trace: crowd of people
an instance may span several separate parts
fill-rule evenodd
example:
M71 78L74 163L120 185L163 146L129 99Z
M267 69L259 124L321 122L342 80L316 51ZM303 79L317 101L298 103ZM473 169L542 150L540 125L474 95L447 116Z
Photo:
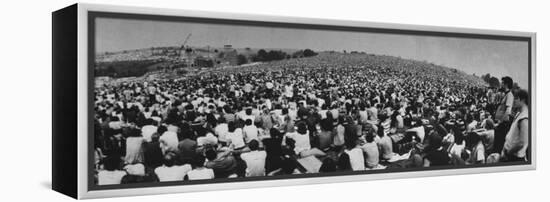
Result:
M529 96L527 91L513 87L512 77L502 77L500 87L491 87L461 72L427 63L385 56L322 53L315 57L264 63L244 68L214 69L177 79L138 80L96 86L94 111L95 183L99 185L250 177L387 169L458 166L528 160L530 154L529 135Z

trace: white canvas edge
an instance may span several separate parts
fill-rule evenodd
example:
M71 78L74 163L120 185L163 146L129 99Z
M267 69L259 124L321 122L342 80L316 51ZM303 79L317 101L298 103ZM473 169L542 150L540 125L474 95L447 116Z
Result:
M78 186L77 190L79 199L144 195L209 191L249 188L270 187L327 183L404 178L410 178L449 175L471 174L529 170L536 169L536 96L536 33L530 32L504 31L448 27L428 26L351 21L288 17L212 12L154 8L136 7L90 4L82 4L78 3L78 57L77 86L78 140L78 157L77 164ZM531 130L532 160L530 165L520 165L497 167L486 167L405 172L399 172L342 176L336 176L294 179L272 180L221 183L209 184L136 188L88 191L88 154L88 105L88 76L87 17L87 11L115 12L120 13L145 14L209 18L274 22L345 26L426 31L492 35L528 37L532 38L531 51L531 99Z

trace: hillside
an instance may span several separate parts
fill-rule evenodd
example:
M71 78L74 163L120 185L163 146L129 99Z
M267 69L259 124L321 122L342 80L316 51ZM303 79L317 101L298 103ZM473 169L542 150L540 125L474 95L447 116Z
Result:
M174 70L150 71L139 77L115 79L109 79L109 83L113 82L117 83L138 80L177 79L181 79L190 78L206 74L225 74L255 72L279 72L291 69L312 71L321 73L324 72L338 72L338 68L353 68L359 74L363 73L366 74L378 75L384 78L394 80L397 82L406 82L405 79L414 79L428 82L438 80L444 80L448 82L454 82L458 85L468 85L481 86L486 84L481 79L475 76L467 74L459 70L420 61L399 58L399 57L359 53L353 54L348 54L332 52L323 52L316 56L307 58L286 59L279 61L249 64L238 66L230 66L214 68L183 68Z

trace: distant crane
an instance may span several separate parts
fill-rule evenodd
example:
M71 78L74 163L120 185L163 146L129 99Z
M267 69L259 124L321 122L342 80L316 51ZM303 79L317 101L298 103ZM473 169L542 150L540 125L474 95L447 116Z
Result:
M187 48L185 47L188 41L192 34L190 32L186 37L179 50L179 54L180 56L182 51L186 51Z
M186 48L186 45L188 41L192 34L190 32L186 37L180 48L178 54L179 52L180 60L182 56L182 51L184 51L186 56L185 59L187 63L187 66L190 66L190 59L189 55L192 51L188 48Z

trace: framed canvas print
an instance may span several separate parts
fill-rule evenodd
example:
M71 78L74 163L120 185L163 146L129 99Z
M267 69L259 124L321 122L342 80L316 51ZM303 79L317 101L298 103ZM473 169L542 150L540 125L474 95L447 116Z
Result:
M83 4L76 4L53 13L53 189L75 198L89 198L202 191L304 184L510 171L535 169L535 33L300 18Z

